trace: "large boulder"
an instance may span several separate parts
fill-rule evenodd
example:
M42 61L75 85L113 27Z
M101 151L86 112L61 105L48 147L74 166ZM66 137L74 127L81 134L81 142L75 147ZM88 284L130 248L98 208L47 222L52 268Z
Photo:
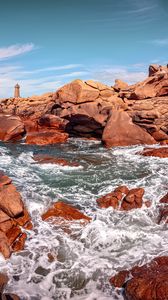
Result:
M68 122L68 121L51 114L44 114L38 119L31 119L24 118L23 121L25 125L26 133L26 138L25 140L27 144L44 145L62 143L66 142L69 136L68 133L65 132L65 128Z
M126 112L118 110L113 110L112 115L109 119L104 129L102 139L105 144L107 147L120 146L125 146L141 144L154 144L156 143L154 139L151 135L141 128L132 122L132 120Z
M25 132L24 124L18 116L15 116L0 114L0 140L5 141L11 141L18 140L22 138Z
M22 232L22 227L26 229L31 229L32 227L31 219L27 210L23 203L23 202L19 193L16 189L12 182L10 178L8 177L1 171L0 174L0 251L6 259L10 256L12 252L22 250L24 247L25 242L27 237L26 233Z
M137 266L129 270L119 272L116 276L113 276L110 280L111 284L116 287L124 287L124 295L127 300L168 300L168 256L164 256L156 258L149 263L145 265L141 266Z
M126 105L124 101L116 95L113 88L107 86L95 81L90 80L85 82L80 80L75 80L58 90L53 97L55 103L51 112L56 115L69 121L66 128L67 131L76 135L101 137L103 129L109 117L110 113L113 108L119 108L126 109Z

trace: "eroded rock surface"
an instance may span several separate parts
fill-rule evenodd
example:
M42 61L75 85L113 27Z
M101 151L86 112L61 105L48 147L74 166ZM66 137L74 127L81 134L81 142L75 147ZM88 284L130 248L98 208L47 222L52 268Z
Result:
M47 212L42 215L42 220L48 220L52 218L62 218L69 221L78 220L80 220L88 222L92 219L91 218L85 215L77 209L74 207L61 201L59 201L54 204L53 205Z
M116 287L124 287L125 296L127 300L168 300L168 259L167 255L162 257L154 258L150 263L140 267L138 265L130 270L122 271L115 276L110 279L110 283Z
M144 156L151 156L163 158L168 158L168 147L162 147L158 148L145 148L140 152L136 153Z
M21 250L24 248L24 244L27 237L26 233L22 232L22 227L26 229L31 229L32 227L31 219L27 210L23 203L23 202L19 193L16 189L12 182L10 178L8 177L1 171L0 174L0 251L5 258L9 258L12 252Z
M127 211L133 209L137 208L141 208L143 204L143 200L144 190L143 188L135 188L130 190L125 186L121 186L117 188L112 192L108 194L97 199L97 203L100 208L104 208L113 207L114 209L125 210Z

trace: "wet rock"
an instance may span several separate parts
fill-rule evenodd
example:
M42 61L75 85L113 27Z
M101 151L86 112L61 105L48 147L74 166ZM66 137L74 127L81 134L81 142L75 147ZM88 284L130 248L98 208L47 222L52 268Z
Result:
M8 281L8 276L6 274L0 273L0 294L3 292L4 288L6 285Z
M112 207L116 209L125 210L127 211L136 208L141 208L143 204L143 200L144 190L143 188L137 188L129 190L126 186L121 186L117 188L114 191L108 194L97 199L97 203L100 208L105 208Z
M103 134L102 139L105 144L107 147L120 146L126 146L140 144L154 144L156 143L154 139L144 130L138 126L134 124L129 116L126 112L117 110L112 112L112 115L108 121L103 132Z
M0 172L0 251L5 258L9 258L12 252L22 250L24 247L25 241L27 236L26 233L22 233L21 227L28 229L32 228L31 219L27 210L24 206L21 196L12 183L11 179L6 176L3 172Z
M0 140L7 142L8 141L14 141L22 139L23 136L25 132L24 124L18 116L12 116L1 114L0 115Z
M85 215L74 207L70 205L60 201L59 201L54 204L53 205L47 212L42 215L42 220L48 220L53 217L56 218L62 218L69 221L76 220L82 220L88 222L92 219L91 218Z
M18 295L13 294L9 293L11 294L6 294L6 293L2 295L1 294L1 299L4 300L21 300L20 297L16 296Z
M26 139L26 144L33 145L40 145L40 146L53 144L64 143L67 141L68 137L69 137L67 133L61 132L54 130L42 130L38 132L34 132L27 134Z
M163 223L168 223L168 193L160 199L159 204L159 220L158 222L159 224L165 222Z
M137 266L132 269L128 271L122 271L118 274L110 279L111 284L117 287L124 287L124 292L127 300L168 300L168 257L166 256L156 258L149 263L141 267Z
M167 158L168 156L168 147L162 147L158 148L144 148L143 151L139 152L136 153L144 156L151 156L163 158Z
M161 198L159 202L161 203L168 204L168 192L166 195Z
M37 163L42 164L48 163L61 165L64 166L70 166L75 167L79 166L79 164L74 162L69 162L66 160L62 158L58 158L51 156L43 154L36 154L38 155L34 155L33 158Z

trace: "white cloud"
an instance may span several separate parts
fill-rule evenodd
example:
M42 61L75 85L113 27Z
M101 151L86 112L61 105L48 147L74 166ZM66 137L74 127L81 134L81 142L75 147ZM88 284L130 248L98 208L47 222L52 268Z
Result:
M124 67L125 68L119 67L121 68L107 68L103 69L95 70L92 74L93 79L96 80L101 81L109 85L113 85L115 81L115 79L120 79L127 82L129 84L133 84L139 81L143 81L146 77L147 75L148 74L142 71L135 71L133 67L131 70L129 70Z
M166 39L156 39L149 42L157 46L167 46L168 44L168 38L164 38Z
M32 51L35 47L33 43L29 43L25 44L21 44L23 45L17 44L6 47L0 48L0 60L8 59L25 53Z

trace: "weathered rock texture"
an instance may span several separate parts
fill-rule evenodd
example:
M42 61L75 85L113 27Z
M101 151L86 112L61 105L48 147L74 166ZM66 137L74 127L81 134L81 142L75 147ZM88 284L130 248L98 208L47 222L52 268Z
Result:
M25 130L24 125L19 116L11 116L0 114L0 140L7 142L8 141L13 140L13 141L21 139L23 137Z
M62 158L58 158L51 156L43 154L37 154L33 156L34 161L40 164L44 164L48 163L62 165L60 166L65 166L78 167L79 165L79 164L74 162L70 162Z
M143 200L144 190L143 188L135 188L130 190L125 186L121 186L117 188L112 192L108 194L97 199L97 203L100 208L105 208L112 207L116 209L122 210L126 210L127 211L136 208L141 208L143 204Z
M124 291L126 300L168 300L168 256L163 256L165 257L160 257L156 258L148 264L140 267L136 266L132 270L128 271L121 271L115 276L110 279L110 283L116 287L124 287Z
M47 212L42 215L42 219L44 220L48 220L52 218L56 219L59 218L70 221L75 220L81 220L87 222L88 222L92 219L91 218L85 215L77 209L74 207L61 201L59 201L54 204L53 205Z
M0 174L0 251L4 256L5 258L9 258L12 252L21 250L24 248L24 244L27 236L26 233L23 233L21 227L28 229L32 228L31 220L27 210L24 205L20 195L13 184L12 185L12 180L8 177L1 171Z
M150 156L164 158L168 158L168 147L162 147L158 148L145 148L140 152L136 153L144 156Z
M168 143L168 70L167 66L150 65L149 70L149 77L144 81L130 86L120 80L116 80L114 87L110 87L101 83L90 80L86 81L79 80L75 80L59 89L58 91L40 96L33 96L30 98L18 98L2 99L0 102L0 111L5 114L14 115L19 116L23 121L27 136L26 143L43 145L45 144L65 142L68 138L68 134L77 136L102 138L107 147L137 144L151 144L155 141L160 142L164 144Z

